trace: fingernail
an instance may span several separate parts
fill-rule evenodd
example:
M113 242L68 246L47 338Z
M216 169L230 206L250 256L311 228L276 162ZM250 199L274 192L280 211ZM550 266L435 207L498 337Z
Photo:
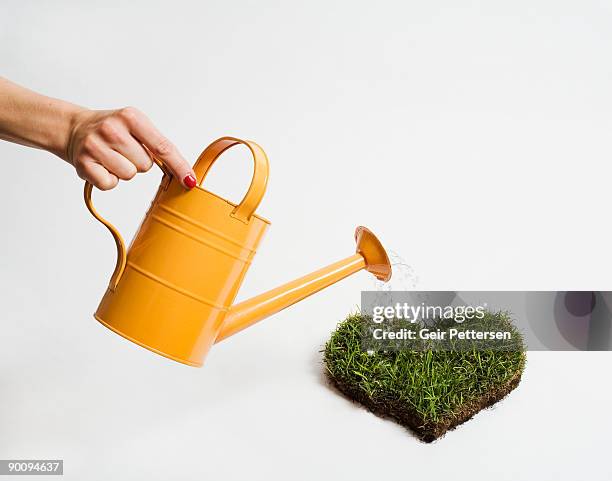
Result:
M197 181L193 174L188 174L188 175L184 177L183 182L186 187L190 189L191 189L196 186L197 182Z

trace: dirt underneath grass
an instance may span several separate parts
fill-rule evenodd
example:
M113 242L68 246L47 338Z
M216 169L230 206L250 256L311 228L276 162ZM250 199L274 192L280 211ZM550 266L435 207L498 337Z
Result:
M361 339L367 319L360 315L349 316L346 320L340 323L325 347L324 358L327 376L335 387L349 398L361 404L376 415L394 420L403 426L412 430L422 441L431 442L470 419L481 410L495 404L518 386L525 364L525 353L520 336L506 313L487 313L486 322L512 330L519 342L516 349L509 351L475 349L471 351L389 351L369 353L362 350Z

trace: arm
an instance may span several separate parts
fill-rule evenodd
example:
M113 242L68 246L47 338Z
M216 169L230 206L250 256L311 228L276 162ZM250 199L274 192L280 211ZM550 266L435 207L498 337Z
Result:
M44 96L19 86L0 77L0 139L49 151L74 166L78 175L103 191L115 187L120 179L129 180L138 172L144 172L150 169L152 162L143 145L158 158L162 160L187 189L194 187L196 180L193 170L174 145L159 132L146 116L133 107L100 111L91 110L60 100Z

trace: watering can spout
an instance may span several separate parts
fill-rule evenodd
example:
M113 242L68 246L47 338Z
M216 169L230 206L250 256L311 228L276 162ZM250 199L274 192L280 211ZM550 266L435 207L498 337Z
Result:
M356 253L350 256L307 275L233 306L227 314L224 323L216 340L216 343L238 332L263 319L278 312L358 271L365 269L370 272L378 279L385 282L391 278L392 271L389 259L383 246L373 233L365 227L358 227L355 232L356 248Z

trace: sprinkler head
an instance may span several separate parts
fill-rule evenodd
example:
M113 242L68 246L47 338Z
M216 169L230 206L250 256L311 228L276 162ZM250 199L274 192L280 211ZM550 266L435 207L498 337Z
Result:
M358 254L362 255L366 263L366 270L371 273L379 280L385 282L389 281L392 275L392 268L387 254L381 243L373 233L365 227L359 225L355 232L355 239L357 244L356 251Z

